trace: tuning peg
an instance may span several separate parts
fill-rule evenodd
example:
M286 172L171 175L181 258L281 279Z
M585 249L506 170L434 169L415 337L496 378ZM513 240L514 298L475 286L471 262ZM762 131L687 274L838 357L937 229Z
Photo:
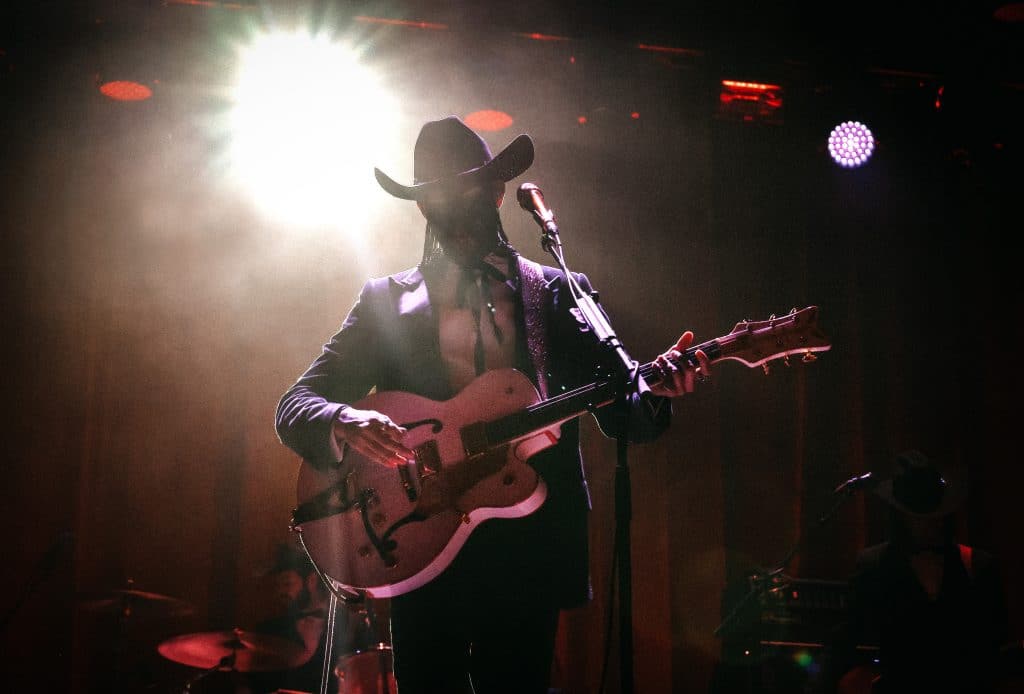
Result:
M771 374L771 368L768 362L766 362L762 364L762 368L766 376Z
M808 349L802 357L802 363L814 363L817 359L816 355L810 350Z

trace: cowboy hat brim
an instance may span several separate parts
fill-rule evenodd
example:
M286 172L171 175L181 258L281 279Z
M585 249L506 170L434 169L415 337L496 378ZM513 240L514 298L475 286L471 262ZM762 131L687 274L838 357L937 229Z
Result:
M947 488L940 503L935 509L925 512L913 510L896 499L893 492L893 479L883 480L874 490L875 494L891 506L905 514L922 518L944 516L956 511L964 499L965 491L963 481L956 474L949 471L943 471L943 478L947 480Z
M402 185L388 176L378 168L374 169L376 179L382 188L391 195L401 199L418 201L431 191L449 186L455 186L470 182L477 178L489 177L506 182L522 174L533 164L535 151L532 139L527 134L521 134L485 164L460 173L412 185Z

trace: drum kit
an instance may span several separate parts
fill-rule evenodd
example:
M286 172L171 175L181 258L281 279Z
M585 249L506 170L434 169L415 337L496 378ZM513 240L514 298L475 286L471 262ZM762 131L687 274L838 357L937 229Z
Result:
M248 676L261 674L286 673L311 664L314 654L304 645L288 638L258 631L235 629L180 634L160 641L155 650L164 662L185 667L186 673L180 682L144 686L145 691L165 691L169 694L204 692L215 694L396 694L397 687L393 673L391 647L386 640L369 640L377 629L362 629L356 642L334 644L334 653L341 653L332 660L330 685L322 681L320 691L285 689L261 690L253 685ZM129 621L142 620L149 622L192 615L195 611L190 603L170 596L137 590L129 583L129 588L80 596L78 608L90 614L116 616L121 626L119 634L127 634ZM338 612L345 610L369 627L374 622L373 607L365 604L338 604ZM216 673L229 673L230 677L209 677ZM115 680L124 680L123 673L115 672Z
M164 641L158 647L158 652L165 658L198 671L187 680L180 691L189 692L208 674L216 672L228 672L237 674L282 672L299 668L307 664L311 655L304 647L290 640L257 632L234 629L180 635ZM327 689L328 694L396 694L397 690L392 668L391 647L384 642L347 652L335 659L332 670L338 686ZM318 694L313 692L278 688L272 694ZM240 688L247 693L252 688L243 684Z

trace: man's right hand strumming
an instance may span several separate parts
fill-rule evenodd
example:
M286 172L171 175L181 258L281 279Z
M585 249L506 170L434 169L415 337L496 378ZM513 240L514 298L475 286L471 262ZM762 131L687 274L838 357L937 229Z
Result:
M407 430L394 423L386 414L373 410L363 410L351 407L343 407L338 413L333 426L333 434L340 448L346 445L368 460L382 464L394 466L413 460L415 454L402 443L402 437Z

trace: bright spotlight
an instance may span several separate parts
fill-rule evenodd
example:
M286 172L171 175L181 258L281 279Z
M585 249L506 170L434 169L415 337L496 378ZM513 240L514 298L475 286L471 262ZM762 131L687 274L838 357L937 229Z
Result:
M854 168L862 165L869 159L873 152L875 145L875 140L870 130L864 125L857 121L846 121L835 127L830 134L828 141L828 149L834 161L844 168Z
M388 156L397 120L397 108L374 74L360 63L357 50L327 38L300 32L265 35L240 50L239 71L230 119L232 172L265 212L283 222L302 225L331 225L343 222L358 225L353 213L366 208L365 201L374 191L373 165Z

